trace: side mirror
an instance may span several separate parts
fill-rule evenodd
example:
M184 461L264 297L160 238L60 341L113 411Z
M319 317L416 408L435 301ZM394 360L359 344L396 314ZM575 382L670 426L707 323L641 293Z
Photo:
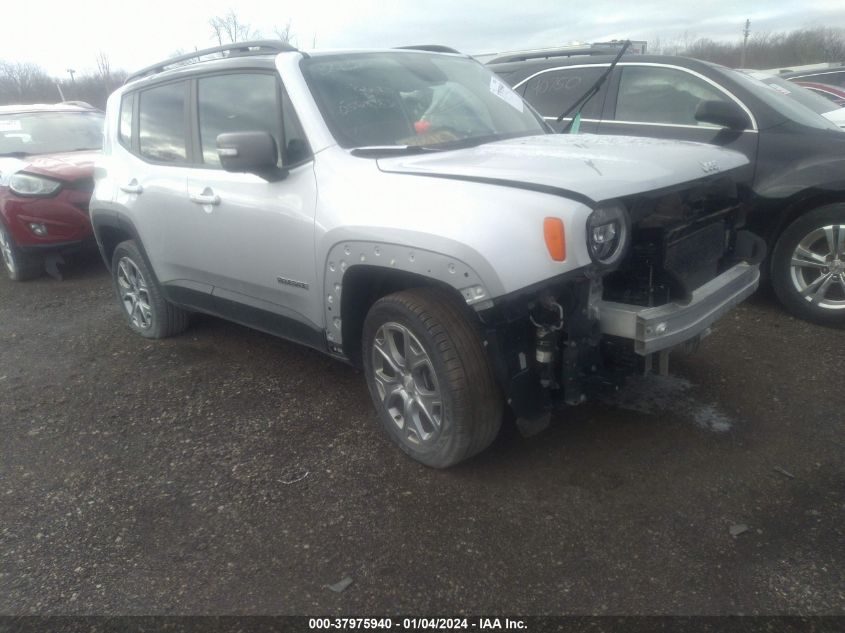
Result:
M720 125L733 130L743 130L748 128L750 122L746 113L734 103L717 100L708 100L700 103L695 113L694 118L698 121Z
M224 170L231 172L253 173L264 177L275 174L277 178L281 171L277 168L278 160L278 151L275 139L268 132L237 132L220 134L217 138L218 155Z
M305 159L308 154L308 147L302 139L294 138L287 143L287 148L285 153L285 157L287 164L295 164Z

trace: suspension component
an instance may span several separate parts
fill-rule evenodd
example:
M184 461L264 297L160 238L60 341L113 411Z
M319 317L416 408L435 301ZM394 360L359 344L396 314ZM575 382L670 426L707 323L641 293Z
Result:
M563 326L563 307L555 301L553 297L546 295L541 300L542 314L538 314L536 319L534 314L530 314L530 319L535 328L535 358L537 362L537 369L542 387L546 389L554 389L558 388L555 369L558 345L559 333Z

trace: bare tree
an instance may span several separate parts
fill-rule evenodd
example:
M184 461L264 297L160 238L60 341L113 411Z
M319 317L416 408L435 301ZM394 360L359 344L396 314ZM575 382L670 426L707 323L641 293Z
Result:
M0 62L0 102L7 104L55 100L55 85L47 73L38 65L27 62Z
M111 69L109 57L104 51L100 50L97 54L96 59L96 63L99 76L102 78L104 84L108 86L111 80Z
M84 73L78 72L72 82L65 74L61 77L50 77L46 71L35 64L23 62L0 62L0 105L42 103L54 103L57 99L85 101L99 108L104 108L108 95L125 81L128 73L119 69L112 69L106 55L102 53L98 57L96 71Z
M287 44L293 44L295 37L292 31L292 23L289 18L286 23L283 27L276 26L273 30L278 39Z
M825 62L845 62L845 29L828 27L800 28L788 33L755 33L750 36L747 45L745 67L759 69L776 68ZM677 53L732 67L742 65L743 41L725 42L717 42L709 39L699 38Z
M260 38L260 32L252 27L249 23L241 22L237 15L232 8L225 15L212 17L208 22L212 30L212 37L217 40L218 44L231 43Z

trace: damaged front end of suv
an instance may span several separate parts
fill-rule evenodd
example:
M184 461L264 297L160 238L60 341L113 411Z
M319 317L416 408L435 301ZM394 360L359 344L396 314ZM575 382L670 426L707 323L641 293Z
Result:
M587 135L547 135L506 140L450 152L378 159L381 174L416 176L401 183L405 191L420 187L403 218L403 227L423 236L413 238L417 246L435 249L438 239L449 238L453 255L478 272L482 290L476 289L474 273L464 289L447 274L441 280L455 285L475 312L494 375L523 432L531 433L545 426L555 406L580 404L598 391L620 387L626 375L666 371L672 350L693 351L715 322L757 289L765 243L746 229L743 202L750 173L748 161L737 153L704 145L622 137L602 137ZM447 202L436 195L448 182L459 195L460 223L441 209Z
M741 228L745 222L737 182L729 176L719 176L660 191L645 192L598 205L587 220L585 236L592 264L497 299L480 315L494 368L522 430L529 434L546 425L550 411L560 405L578 405L597 392L619 388L627 375L653 372L667 373L670 351L688 352L694 351L715 321L755 291L759 281L758 265L765 255L765 244L755 235Z

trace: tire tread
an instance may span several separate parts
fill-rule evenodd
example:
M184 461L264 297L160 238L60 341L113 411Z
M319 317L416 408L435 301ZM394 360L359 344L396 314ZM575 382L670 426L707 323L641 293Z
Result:
M139 268L146 279L154 314L154 325L148 330L139 330L132 325L121 305L121 311L132 329L137 333L147 338L157 339L171 337L184 331L190 325L190 313L166 300L161 291L158 281L134 240L129 240L119 243L114 251L112 262L112 274L115 290L119 293L116 274L117 264L121 257L128 256Z

